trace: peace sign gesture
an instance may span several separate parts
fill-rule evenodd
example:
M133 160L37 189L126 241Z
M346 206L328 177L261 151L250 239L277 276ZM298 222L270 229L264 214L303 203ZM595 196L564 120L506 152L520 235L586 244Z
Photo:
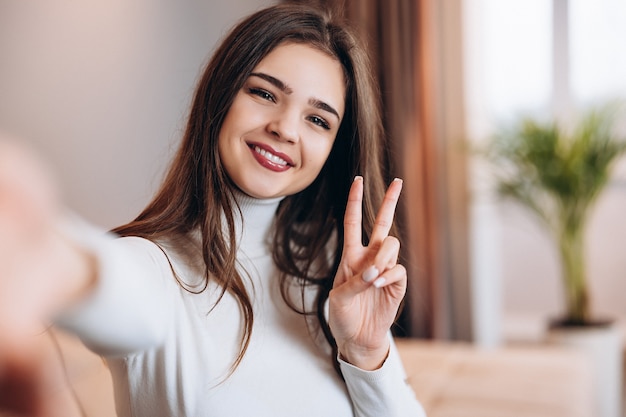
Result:
M388 235L393 221L396 206L402 187L402 181L396 178L389 187L377 215L369 246L362 245L362 215L363 181L362 177L356 177L350 189L344 220L344 242L342 258L329 298L329 324L338 346L340 355L348 362L362 369L371 370L379 368L387 357L389 346L388 333L406 291L407 279L406 269L398 263L400 244L398 238Z

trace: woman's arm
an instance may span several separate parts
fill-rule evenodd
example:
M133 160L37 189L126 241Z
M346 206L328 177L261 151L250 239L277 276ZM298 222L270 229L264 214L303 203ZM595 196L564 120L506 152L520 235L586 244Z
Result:
M15 339L31 333L40 326L42 321L61 309L85 296L94 285L96 278L96 261L94 255L70 239L59 229L60 209L56 190L50 174L34 156L15 144L3 141L0 136L0 332L4 339Z
M375 417L379 416L396 417L427 417L414 392L406 380L406 375L401 360L391 336L389 334L390 344L389 355L379 369L372 371L366 371L356 367L340 359L340 365L355 412L355 417Z
M45 324L55 320L79 335L88 346L98 353L108 355L123 354L153 346L162 340L167 318L168 305L165 301L164 256L152 243L139 239L116 239L74 218L69 218L63 211L51 176L42 162L24 148L0 139L0 338L4 341L13 341L17 344L24 343Z
M53 181L41 162L22 147L7 141L0 136L0 411L40 417L67 416L80 416L79 411L71 398L60 389L66 383L62 371L54 366L56 362L42 344L43 321L50 318L54 312L84 297L92 288L96 280L94 256L61 233L57 227L57 220L60 213Z
M105 356L121 356L158 346L164 339L168 324L172 316L171 310L173 303L168 298L168 287L175 287L175 280L171 278L171 271L164 255L155 244L145 239L134 237L117 238L89 228L85 225L80 225L82 241L95 256L97 267L95 283L81 299L65 307L54 319L57 325L78 335L85 345L96 353ZM87 243L85 237L90 238Z

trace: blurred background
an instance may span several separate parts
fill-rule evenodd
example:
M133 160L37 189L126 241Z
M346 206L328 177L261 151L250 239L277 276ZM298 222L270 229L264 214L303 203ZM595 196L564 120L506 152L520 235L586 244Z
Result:
M532 1L516 1L466 0L465 81L468 138L479 142L494 129L523 115L546 116L569 122L583 109L626 97L626 55L620 45L624 30L618 22L626 18L626 2L606 0L590 2L582 0ZM530 216L514 205L497 203L483 197L484 177L473 170L472 184L474 197L471 205L474 235L473 248L474 276L491 276L496 285L502 321L493 328L499 328L495 340L536 337L547 317L554 317L562 313L564 303L556 248L540 225ZM620 161L609 184L592 211L586 245L592 309L597 316L626 318L626 291L624 245L626 241L626 223L623 218L626 208L626 173L624 162ZM486 246L480 245L481 237L485 239ZM624 137L623 121L621 131Z
M410 280L407 304L396 333L416 339L461 341L492 350L508 345L542 343L546 322L562 313L565 304L555 244L537 221L519 206L495 199L487 170L467 149L484 142L497 129L529 113L570 123L580 109L626 97L626 24L626 3L622 0L393 0L387 1L329 0L315 2L345 14L367 41L380 80L389 140L389 174L406 179L400 219ZM68 207L105 230L133 219L150 199L181 136L194 85L217 42L240 17L276 1L248 0L213 1L191 0L0 1L0 130L37 149L57 173ZM622 160L594 210L586 244L593 314L626 323L626 167Z

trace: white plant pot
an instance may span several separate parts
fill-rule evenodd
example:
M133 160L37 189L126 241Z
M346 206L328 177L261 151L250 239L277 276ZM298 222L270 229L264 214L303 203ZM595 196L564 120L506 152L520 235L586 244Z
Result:
M593 387L594 391L595 409L594 417L621 417L622 403L622 333L615 324L608 324L604 326L570 327L554 327L549 329L547 335L548 343L579 349L587 354L594 374Z

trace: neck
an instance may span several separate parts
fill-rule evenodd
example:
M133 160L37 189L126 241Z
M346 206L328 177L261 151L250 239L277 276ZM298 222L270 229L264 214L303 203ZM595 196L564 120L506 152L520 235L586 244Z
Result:
M267 199L259 199L251 197L241 192L237 191L235 194L235 199L241 211L241 216L235 212L235 229L239 250L243 250L249 255L259 253L259 251L266 251L268 247L268 239L273 223L277 208L283 197Z

